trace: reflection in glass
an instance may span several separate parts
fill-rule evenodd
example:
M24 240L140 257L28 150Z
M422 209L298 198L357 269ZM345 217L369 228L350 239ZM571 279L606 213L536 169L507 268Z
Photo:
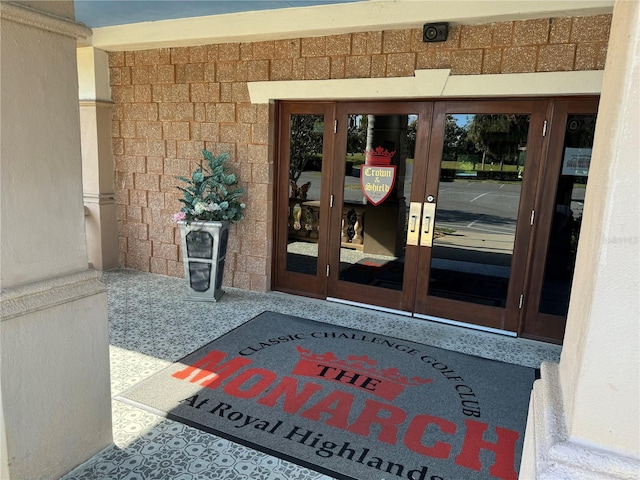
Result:
M320 203L324 119L322 115L311 115L297 114L291 116L290 139L288 227L287 262L287 271L316 275L318 250L317 246Z
M191 288L198 292L205 292L209 289L212 264L208 262L201 262L189 261L189 279Z
M186 236L187 253L189 258L196 258L211 259L213 256L213 238L211 234L205 231L199 230L191 230Z
M577 247L581 224L585 193L591 157L596 115L569 115L566 126L562 164L555 197L554 214L549 241L539 311L543 313L562 316L567 315Z
M413 169L416 132L418 117L414 115L377 115L353 114L348 116L347 151L345 160L344 201L342 208L342 220L340 262L340 280L402 291L404 271L404 249L406 241L408 205Z
M438 193L430 275L429 295L500 307L505 306L513 252L516 226L525 159L530 116L510 114L464 114L447 116Z

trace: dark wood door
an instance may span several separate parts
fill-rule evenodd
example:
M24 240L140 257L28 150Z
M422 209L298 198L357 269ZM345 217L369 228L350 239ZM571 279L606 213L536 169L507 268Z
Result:
M333 206L331 213L329 271L327 297L408 312L413 311L415 296L417 250L407 246L409 201L414 192L424 190L429 134L433 104L422 102L397 102L393 103L348 103L339 105L337 112L337 126L334 175L332 184Z
M334 146L334 115L335 105L331 103L281 103L278 110L279 123L276 181L277 186L274 206L276 219L274 241L274 286L277 290L321 298L326 298L329 233L330 183L332 172L332 153Z
M415 102L284 103L279 105L274 273L274 289L387 309L419 317L462 323L550 341L561 341L564 326L592 141L597 99L564 99L474 100ZM557 230L558 214L570 212L569 229ZM553 268L561 265L561 279Z
M413 200L422 203L415 312L417 316L443 319L516 333L524 290L525 269L532 231L531 218L540 163L546 103L533 101L472 101L438 102L435 106L425 190Z
M521 334L526 337L557 343L561 343L564 335L578 242L581 226L595 128L598 100L590 99L555 100L550 120L548 153L536 200L536 228L534 242L535 246L529 262L529 280L522 322Z

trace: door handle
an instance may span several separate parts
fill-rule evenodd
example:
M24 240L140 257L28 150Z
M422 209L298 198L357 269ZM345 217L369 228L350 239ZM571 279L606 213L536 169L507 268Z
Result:
M429 232L430 227L431 217L427 215L425 215L423 221L424 230L423 228L423 234L428 234Z
M420 237L420 246L432 247L433 241L433 234L435 229L432 225L432 221L434 223L435 218L436 204L434 203L424 202L423 207L422 234Z
M420 217L422 209L422 204L417 202L411 202L410 206L408 222L408 228L406 245L413 245L417 246L419 244L420 234Z

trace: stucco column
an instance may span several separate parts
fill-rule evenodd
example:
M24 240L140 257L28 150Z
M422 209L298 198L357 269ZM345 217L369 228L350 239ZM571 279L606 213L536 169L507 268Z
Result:
M615 5L596 129L578 254L564 344L560 364L543 364L541 380L536 382L532 396L521 473L522 479L637 479L640 471L640 339L639 318L640 264L639 259L640 219L638 215L640 203L640 134L640 4L635 1L618 1Z
M119 267L117 212L114 189L114 168L111 139L112 104L109 83L108 57L106 52L92 47L82 47L77 49L79 86L83 183L88 258L90 264L97 270L109 270Z
M0 477L5 480L58 478L111 443L111 419L108 338L105 289L96 272L88 269L84 221L76 60L76 40L90 35L90 30L74 22L73 2L4 2L0 3L1 50L0 145L0 312Z

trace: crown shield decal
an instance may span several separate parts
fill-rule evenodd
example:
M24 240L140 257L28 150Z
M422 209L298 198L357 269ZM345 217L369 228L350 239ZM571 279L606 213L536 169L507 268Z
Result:
M361 187L364 194L368 201L375 206L383 202L390 194L393 188L395 182L396 172L396 166L390 165L391 159L394 155L396 151L390 152L382 147L378 147L374 149L366 151L365 162L361 169Z
M348 385L361 390L366 390L370 393L388 401L395 399L406 387L429 383L433 379L424 379L419 377L407 378L399 373L398 368L392 368L377 370L377 361L365 356L348 356L346 360L341 359L331 352L316 354L297 345L300 359L292 371L292 374L324 379Z

